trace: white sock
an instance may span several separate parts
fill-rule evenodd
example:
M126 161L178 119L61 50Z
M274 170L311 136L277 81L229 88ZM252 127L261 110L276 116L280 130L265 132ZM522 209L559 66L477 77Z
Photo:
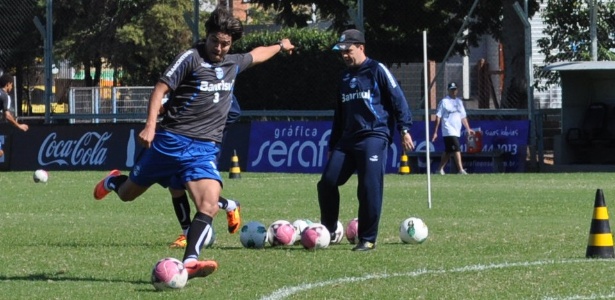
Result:
M227 199L228 203L226 209L227 212L231 212L231 211L235 210L235 209L237 206L235 201L230 199Z

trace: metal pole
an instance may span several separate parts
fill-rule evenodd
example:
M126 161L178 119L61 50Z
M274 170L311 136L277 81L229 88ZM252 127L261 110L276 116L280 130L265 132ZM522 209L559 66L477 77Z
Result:
M52 0L46 0L46 22L44 46L44 58L45 90L45 123L48 124L50 123L50 115L51 103L53 95L52 70L52 56L53 58L52 49L53 42L52 17Z
M597 26L596 5L596 1L594 0L589 0L590 10L590 29L591 51L591 57L592 61L597 61L598 59L597 48L598 48L597 43Z
M194 0L194 5L193 24L193 43L194 43L198 42L199 38L199 0Z
M423 52L424 73L423 71L424 79L425 97L424 106L425 114L424 112L425 124L425 133L426 155L426 166L427 180L428 202L428 208L432 208L431 189L431 172L430 168L431 164L430 155L431 146L430 148L429 133L430 132L429 125L429 102L427 96L429 91L428 76L428 69L427 46L427 32L423 31Z

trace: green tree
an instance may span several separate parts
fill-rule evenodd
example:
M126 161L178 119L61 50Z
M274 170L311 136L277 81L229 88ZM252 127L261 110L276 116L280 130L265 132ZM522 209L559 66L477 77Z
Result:
M547 0L547 7L543 16L546 27L544 31L546 37L539 40L537 45L541 48L540 52L545 55L545 65L561 61L591 61L590 13L590 9L586 2L579 0L563 1ZM597 52L599 61L610 61L615 60L615 55L610 49L615 48L615 37L613 33L615 29L615 2L609 1L596 1L596 8ZM535 87L540 90L546 89L551 85L559 83L559 74L555 72L543 72L538 68L534 73L536 78Z

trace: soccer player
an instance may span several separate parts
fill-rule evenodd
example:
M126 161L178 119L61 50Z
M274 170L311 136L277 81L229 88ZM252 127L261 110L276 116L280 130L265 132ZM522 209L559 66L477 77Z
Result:
M183 233L170 245L170 248L185 248L187 244L186 236L191 223L191 208L184 187L179 179L175 186L173 182L169 188L175 213ZM228 228L228 232L232 234L236 233L239 229L241 222L240 212L241 208L239 202L220 196L218 202L219 208L224 209L226 213ZM231 106L227 118L223 136L223 142L226 136L228 125L235 123L239 118L241 114L239 103L235 95L232 95ZM218 150L217 162L222 151L223 143L216 143Z
M22 131L27 131L30 127L26 124L19 124L13 115L11 105L11 99L9 94L13 88L13 78L9 73L5 73L0 76L0 111L2 112L2 116L0 118L1 121L10 123ZM2 149L2 145L0 142L0 157L4 156L4 152Z
M231 104L232 93L237 75L248 68L271 58L281 51L292 51L294 47L288 38L283 39L277 45L257 47L248 53L236 54L228 54L233 43L243 36L243 25L226 8L219 6L211 14L205 24L206 32L205 38L194 47L178 55L170 65L156 84L149 100L148 114L144 129L139 133L138 140L146 149L127 177L115 169L95 186L94 199L102 199L111 191L115 191L122 201L132 201L143 193L155 182L167 188L175 176L179 176L187 190L197 210L190 225L183 261L190 278L209 276L218 268L217 262L210 260L198 260L203 240L211 229L212 220L219 210L218 201L222 187L222 179L217 168L216 159L218 152L216 144L221 142L226 120ZM170 94L169 104L158 129L156 125L162 100L164 94Z
M322 224L332 233L336 230L339 214L340 198L339 189L356 171L358 178L358 242L352 251L367 251L375 249L383 198L383 184L388 147L391 143L394 130L401 132L401 144L406 152L415 148L409 130L412 123L411 113L404 95L396 79L383 64L367 57L365 53L365 41L363 33L353 28L343 32L334 48L340 52L347 68L342 74L337 104L334 114L332 129L328 144L329 150L329 158L317 187Z

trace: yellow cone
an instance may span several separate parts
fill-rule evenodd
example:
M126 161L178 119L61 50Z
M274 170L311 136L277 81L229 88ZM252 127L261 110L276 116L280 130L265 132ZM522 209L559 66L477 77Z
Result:
M590 230L590 232L586 254L586 258L611 258L615 257L613 239L613 237L610 229L608 211L605 202L602 190L598 189L596 193L594 209Z
M232 179L240 179L241 177L241 172L239 164L239 160L235 150L234 149L234 153L231 159L231 167L229 173L229 178Z
M399 174L402 175L410 174L410 168L408 160L408 157L404 152L401 156L400 161Z

